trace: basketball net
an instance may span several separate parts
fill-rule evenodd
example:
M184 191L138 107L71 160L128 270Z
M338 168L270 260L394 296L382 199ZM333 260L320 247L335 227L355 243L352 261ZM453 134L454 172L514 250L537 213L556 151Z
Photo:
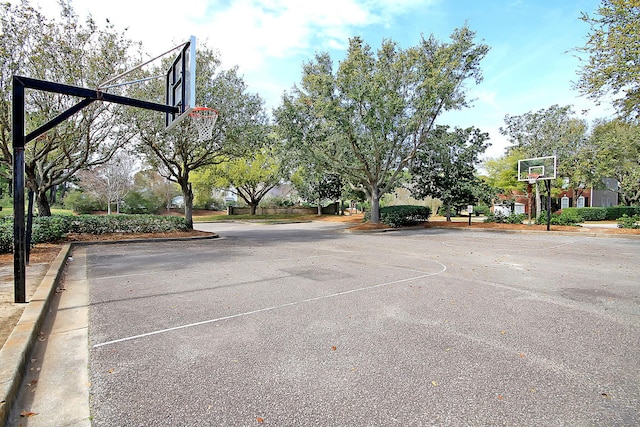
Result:
M189 115L193 124L196 128L198 132L198 141L204 141L212 139L213 131L214 128L219 115L218 111L214 109L205 107L194 107L189 113Z

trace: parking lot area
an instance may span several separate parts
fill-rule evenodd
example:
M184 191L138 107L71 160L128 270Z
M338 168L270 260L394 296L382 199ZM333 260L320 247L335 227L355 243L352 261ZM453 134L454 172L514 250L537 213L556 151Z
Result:
M254 425L311 426L536 425L640 425L640 239L609 238L551 233L512 233L415 228L381 233L348 233L340 223L271 224L201 224L197 228L217 232L221 238L211 240L104 245L85 247L89 298L89 324L91 411L94 426L250 426Z

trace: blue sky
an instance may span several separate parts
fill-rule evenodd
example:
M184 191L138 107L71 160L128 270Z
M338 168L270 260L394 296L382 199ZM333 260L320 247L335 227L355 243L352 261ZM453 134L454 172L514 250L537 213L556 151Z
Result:
M508 143L498 132L506 114L517 115L555 105L573 105L577 113L588 110L584 117L589 120L614 114L606 105L598 107L572 89L579 63L572 49L584 45L589 26L578 19L581 11L591 13L599 6L599 0L330 0L318 1L296 0L191 0L182 2L114 0L100 2L93 0L71 0L71 4L82 18L90 13L99 24L107 18L120 29L128 28L129 37L141 41L149 54L158 54L193 35L202 43L219 50L225 67L238 66L252 92L259 92L269 107L277 107L282 93L300 81L302 63L312 58L316 52L328 51L337 62L343 58L350 37L361 35L375 50L385 38L396 40L404 48L415 45L422 34L445 40L454 29L467 23L477 34L477 39L492 48L482 64L484 80L480 85L469 84L469 94L474 100L472 108L444 114L438 123L462 127L475 126L490 134L492 146L487 153L488 158L500 156ZM58 13L57 0L30 0L50 16Z

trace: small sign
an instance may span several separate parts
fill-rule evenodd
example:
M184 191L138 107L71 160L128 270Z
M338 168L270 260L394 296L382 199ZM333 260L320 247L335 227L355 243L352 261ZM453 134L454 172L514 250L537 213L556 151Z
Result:
M469 214L473 213L473 205L468 205L467 207L467 211Z

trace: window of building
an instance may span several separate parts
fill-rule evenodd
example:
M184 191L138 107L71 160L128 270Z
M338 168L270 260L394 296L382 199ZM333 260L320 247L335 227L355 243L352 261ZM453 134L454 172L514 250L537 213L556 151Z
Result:
M565 196L561 198L561 209L564 209L569 207L569 198Z
M585 198L583 196L579 196L577 200L577 207L580 208L584 208L585 206Z

